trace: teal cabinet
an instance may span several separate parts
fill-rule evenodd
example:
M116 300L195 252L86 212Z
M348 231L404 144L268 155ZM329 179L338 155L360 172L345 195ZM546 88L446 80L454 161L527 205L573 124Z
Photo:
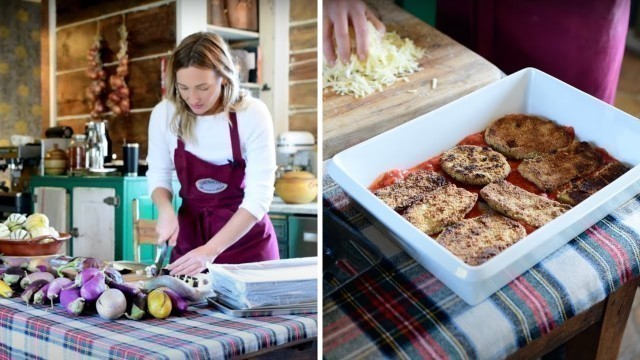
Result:
M283 259L289 258L288 241L288 225L287 216L282 214L271 214L270 212L269 217L273 225L276 236L278 240L278 246L279 250L280 258Z
M133 260L133 247L132 243L133 229L132 200L147 195L146 177L96 176L36 176L31 179L31 192L35 194L42 193L38 188L54 189L64 189L70 201L66 204L45 204L44 209L56 217L55 212L65 212L67 225L73 237L68 250L71 256L95 256L104 260ZM38 204L38 196L33 196L34 209L43 208L43 204Z
M154 220L158 218L158 211L152 200L150 195L146 194L145 195L138 197L138 203L139 219L152 219ZM140 244L140 262L148 264L152 264L155 260L155 246L147 244ZM173 199L173 207L177 215L178 210L182 203L182 199L178 195L180 187L180 183L176 180L172 183ZM167 256L166 263L170 260ZM172 248L169 248L169 255ZM133 244L133 239L131 239L131 244ZM133 253L132 258L133 260Z
M281 258L295 258L302 257L317 256L317 216L304 214L280 213L270 212L269 216L273 225L278 241L279 250Z

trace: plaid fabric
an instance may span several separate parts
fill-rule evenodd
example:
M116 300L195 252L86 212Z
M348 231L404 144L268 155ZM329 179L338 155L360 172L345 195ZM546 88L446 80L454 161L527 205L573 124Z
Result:
M560 326L571 317L587 309L627 282L639 275L640 259L640 195L638 195L483 302L473 307L469 306L442 283L404 252L400 251L386 258L335 293L323 302L323 352L326 359L371 358L493 359L502 358ZM372 226L354 206L347 195L326 175L323 181L324 205L377 243L387 241L381 233L371 230Z
M124 318L114 321L103 320L97 315L76 316L68 315L58 303L54 307L25 305L18 296L11 299L0 299L0 359L73 359L88 358L111 359L214 359L229 358L294 341L317 336L317 315L238 318L228 316L214 310L205 303L190 306L187 312L181 316L172 316L163 320L151 318L138 321L128 320Z

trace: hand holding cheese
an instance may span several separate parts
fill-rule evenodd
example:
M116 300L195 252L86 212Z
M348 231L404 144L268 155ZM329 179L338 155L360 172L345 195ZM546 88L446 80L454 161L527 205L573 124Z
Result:
M352 49L350 41L349 25L351 25L355 34L356 49L358 58L363 61L368 57L370 30L367 25L367 21L370 21L379 32L385 32L385 26L361 0L325 0L323 3L324 18L323 23L323 50L326 60L333 64L336 60L336 49L337 47L338 56L343 63L348 63Z

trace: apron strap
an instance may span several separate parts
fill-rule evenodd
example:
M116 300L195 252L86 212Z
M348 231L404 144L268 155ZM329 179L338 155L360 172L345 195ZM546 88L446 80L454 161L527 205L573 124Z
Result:
M229 123L230 131L231 141L233 157L233 162L238 163L242 160L240 143L239 134L237 123L237 118L235 112L229 112L231 122Z

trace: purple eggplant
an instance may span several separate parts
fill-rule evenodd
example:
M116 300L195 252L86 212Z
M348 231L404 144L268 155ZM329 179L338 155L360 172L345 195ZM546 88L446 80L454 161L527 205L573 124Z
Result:
M20 282L20 286L22 289L26 289L28 285L38 280L42 279L47 280L47 282L53 281L54 279L54 275L48 272L35 272L24 276Z
M11 286L19 284L22 279L26 274L25 270L20 266L11 266L4 271L3 278L4 282L8 285Z
M80 265L82 270L89 268L95 268L100 269L104 266L103 262L95 258L91 257L87 257L82 260Z
M91 279L99 274L102 274L104 280L104 275L99 269L95 268L86 268L81 271L75 278L75 282L78 287L82 286L86 283L90 281Z
M159 289L161 289L164 293L168 295L171 300L172 304L172 313L175 315L180 315L186 311L188 307L188 302L179 295L174 291L167 287L163 287Z
M107 278L112 280L117 283L120 284L124 283L124 279L122 277L121 273L110 266L109 266L104 269L104 272Z
M76 315L80 315L84 308L85 303L85 299L81 297L79 288L75 287L63 290L60 294L60 301L62 305L69 314Z
M160 287L167 287L175 292L184 299L191 301L197 301L201 299L203 295L199 291L192 287L188 285L184 282L172 276L168 275L163 275L143 282L144 289L150 291Z
M100 269L103 264L98 259L92 258L77 257L62 266L58 267L57 271L59 276L63 276L63 270L67 269L71 269L77 271L78 273L85 269L89 268L93 268Z
M38 279L29 284L24 290L21 296L21 297L27 304L28 305L31 299L36 292L49 283L49 281L44 279Z
M47 295L48 288L50 287L51 283L52 282L49 282L37 291L33 296L33 302L34 304L38 304L40 305L45 304L46 301L49 300L46 295Z
M80 293L83 298L88 302L95 302L104 291L107 290L107 286L105 282L105 276L103 272L98 272L97 274L84 283L80 289ZM91 268L83 270L83 272L91 269Z
M59 296L62 290L68 288L75 287L72 280L67 278L61 277L55 279L51 282L47 291L46 296L51 302L53 304Z
M136 287L125 283L117 283L110 278L106 278L107 285L111 288L120 290L124 295L127 301L127 312L124 314L130 319L135 320L139 320L145 315L146 311L146 294Z

